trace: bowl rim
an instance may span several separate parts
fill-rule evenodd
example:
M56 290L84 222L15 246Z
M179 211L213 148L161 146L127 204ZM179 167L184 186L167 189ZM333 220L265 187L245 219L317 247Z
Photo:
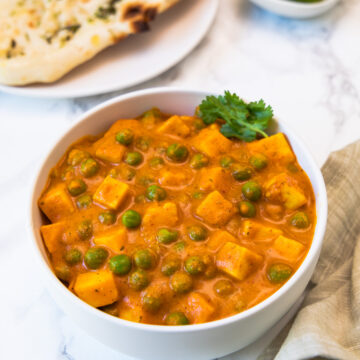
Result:
M58 292L83 310L100 319L130 328L148 332L171 333L181 333L196 332L217 327L225 326L248 318L273 304L294 286L302 275L312 263L313 259L320 252L327 222L327 198L325 184L320 169L304 143L288 125L282 121L275 120L283 125L285 133L291 133L299 145L304 156L307 160L314 174L315 182L319 187L318 195L319 209L317 213L317 222L311 246L304 260L293 276L280 288L267 298L256 305L240 313L206 323L183 326L173 326L146 324L133 322L112 316L91 306L71 292L55 275L47 263L41 252L37 239L40 230L34 227L34 218L33 208L38 209L37 203L36 186L43 174L45 166L49 158L66 136L87 120L91 116L114 104L134 98L150 95L169 94L177 94L181 93L196 96L219 95L221 92L206 90L196 90L180 87L156 87L130 92L117 96L99 104L77 117L75 122L61 133L50 150L46 152L35 172L31 185L30 200L28 204L28 227L31 247L43 272Z
M284 8L282 9L303 10L316 10L326 8L330 6L334 6L335 4L339 2L339 0L324 0L312 3L299 2L295 1L283 0L256 0L253 2L260 3L266 3L269 5L278 6ZM249 0L252 1L254 0Z

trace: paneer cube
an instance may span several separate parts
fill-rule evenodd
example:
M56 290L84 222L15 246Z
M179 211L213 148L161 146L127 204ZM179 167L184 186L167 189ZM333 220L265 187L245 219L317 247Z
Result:
M111 209L116 210L123 204L127 197L130 192L128 184L124 183L121 181L110 176L107 176L97 189L93 197L94 201Z
M47 249L50 253L54 253L59 247L65 228L65 224L62 222L46 225L41 226L40 230L45 244Z
M102 245L107 247L110 248L113 252L118 253L120 252L122 247L123 247L127 240L127 231L126 229L121 227L114 230L109 231L102 234L96 235L94 239L94 243L97 245Z
M208 168L200 170L199 187L200 189L206 191L218 190L222 192L227 190L229 186L229 179L230 181L229 174L222 167L218 167L208 169Z
M222 271L238 280L243 280L256 270L256 269L262 261L262 257L254 252L246 248L232 242L227 242L218 252L216 256L216 264L218 268Z
M221 134L217 125L214 124L202 130L201 130L199 134L193 139L192 143L195 148L199 151L210 157L214 157L220 154L228 152L232 146L232 142Z
M215 307L208 298L203 295L199 293L194 292L189 295L187 301L188 305L187 310L187 314L191 320L192 323L202 323L206 322L210 320L212 315L215 311Z
M256 141L254 141L248 144L249 150L253 153L261 153L265 155L270 159L278 161L282 163L289 163L295 161L296 158L294 154L288 141L283 133L278 133L272 136Z
M42 196L39 202L39 206L46 216L54 223L59 221L69 215L73 213L75 209L72 201L66 190L65 184L58 184L57 186L53 187Z
M189 135L190 131L190 129L178 115L173 115L160 126L157 130L158 133L163 134L169 134L178 136L183 138Z
M245 237L251 239L255 241L269 241L273 240L283 233L282 230L272 227L263 225L251 220L246 220L242 222L242 225L240 230L240 234Z
M79 298L91 305L95 307L99 307L111 304L118 299L118 291L114 280L113 275L110 271L104 270L99 271L82 273L77 276L74 286L74 291Z
M171 202L168 202L162 205L153 205L149 207L146 211L142 221L142 226L143 230L154 231L157 227L162 226L174 226L178 221L178 212L176 204Z
M132 295L128 294L130 295L125 296L122 300L119 307L119 317L126 320L136 322L141 322L145 318L147 314L146 313L143 309L141 302L141 300L138 296Z
M143 310L141 306L132 307L124 306L120 308L118 316L122 319L134 322L138 322L138 323L142 321L146 315Z
M279 201L283 203L286 208L293 210L295 210L303 205L307 203L307 199L302 190L295 179L285 173L282 173L272 178L264 185L265 191L265 197L270 200Z
M234 214L235 214L236 210L232 203L226 199L217 191L214 191L209 194L206 197L200 204L196 210L196 214L202 218L210 224L215 225L223 225L227 223Z
M277 253L286 258L290 260L296 260L301 254L305 249L305 246L299 242L281 235L275 240L273 245L273 249L275 249Z
M180 171L168 170L167 169L160 172L159 181L160 184L164 186L176 186L187 185L187 177L185 173Z
M236 243L237 239L232 235L228 232L223 230L218 230L211 234L210 238L207 243L207 247L211 249L212 250L217 250L227 242L232 242Z
M126 149L123 145L119 144L115 139L115 135L111 136L104 137L97 141L94 145L96 149L95 153L96 157L102 160L112 163L119 163L121 162Z
M282 189L281 191L285 207L291 210L295 210L307 203L307 199L304 194L301 190L296 188L296 187L289 186L285 184Z

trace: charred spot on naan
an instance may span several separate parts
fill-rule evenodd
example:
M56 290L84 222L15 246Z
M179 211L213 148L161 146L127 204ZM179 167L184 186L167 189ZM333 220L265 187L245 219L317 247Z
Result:
M132 30L136 33L148 31L150 28L148 22L147 22L143 20L136 20L131 23Z
M146 9L144 14L147 21L151 21L154 20L158 12L157 8L155 7L150 7Z
M149 22L155 19L158 10L157 6L153 6L147 7L142 4L138 3L131 3L123 10L122 19L131 21L131 27L134 33L137 33L147 31L150 29Z
M141 19L146 22L154 20L158 12L158 6L154 5L150 6L147 7L147 6L140 3L131 3L123 10L123 14L122 16L123 20L127 20L136 18Z
M141 4L131 4L124 10L123 15L123 19L126 20L142 15L143 11L142 6Z

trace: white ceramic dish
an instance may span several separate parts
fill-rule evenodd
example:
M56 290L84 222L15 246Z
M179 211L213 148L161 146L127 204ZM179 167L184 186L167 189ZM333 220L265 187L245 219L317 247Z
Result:
M82 97L114 91L135 85L150 79L164 72L180 61L193 50L206 34L215 17L218 5L218 0L181 0L178 4L159 16L151 25L151 31L131 36L97 55L96 57L73 70L63 78L52 84L40 84L17 87L0 85L0 91L25 96L49 98L67 98Z
M253 3L267 10L280 15L288 17L302 19L315 17L323 14L328 11L336 5L340 0L322 0L321 2L313 3L304 3L287 0L249 0Z
M173 360L213 359L233 352L249 344L258 338L280 319L291 307L303 292L312 274L319 255L326 224L327 212L327 202L325 186L320 170L304 145L285 124L279 123L277 130L285 133L290 141L301 165L309 176L316 195L317 223L313 242L308 254L300 268L285 285L269 298L252 308L234 316L204 324L172 327L134 323L111 316L92 307L81 300L72 293L58 280L49 267L49 263L39 230L43 220L37 205L37 201L45 184L50 170L57 162L69 145L85 134L97 134L104 131L117 119L137 116L155 105L165 112L192 115L195 108L209 92L166 88L156 88L126 94L106 102L83 115L77 123L61 137L47 156L40 168L35 181L31 198L30 217L31 240L37 261L41 267L41 273L45 277L48 289L60 307L76 322L90 334L100 341L127 355L140 359Z

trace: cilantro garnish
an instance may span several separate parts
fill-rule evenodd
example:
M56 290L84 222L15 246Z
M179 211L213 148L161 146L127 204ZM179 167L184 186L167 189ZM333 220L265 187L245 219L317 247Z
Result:
M214 123L217 119L221 119L225 121L220 130L223 135L228 138L233 137L249 142L253 141L259 136L264 137L268 137L265 131L268 127L269 123L273 116L273 111L271 106L266 106L265 102L262 100L255 102L246 103L235 94L232 94L226 90L223 96L207 96L199 106L198 116L202 119L204 123L208 125Z

